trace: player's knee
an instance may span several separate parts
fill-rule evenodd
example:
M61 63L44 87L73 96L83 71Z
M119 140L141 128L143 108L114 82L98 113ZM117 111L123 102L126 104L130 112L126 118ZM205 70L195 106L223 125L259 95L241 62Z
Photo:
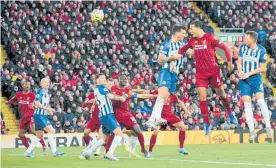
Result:
M89 136L90 132L90 130L89 129L85 129L84 132L84 136Z
M153 131L153 135L157 136L160 130L156 129Z
M141 134L142 132L139 126L140 125L136 125L131 129L137 134Z
M206 101L207 97L206 95L200 95L199 98L200 101Z
M23 136L24 138L25 134L20 132L18 133L18 137L22 138Z

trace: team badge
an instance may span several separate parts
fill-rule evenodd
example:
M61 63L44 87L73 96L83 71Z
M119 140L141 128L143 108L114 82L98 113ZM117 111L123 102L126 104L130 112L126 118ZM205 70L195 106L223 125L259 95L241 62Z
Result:
M162 81L162 84L166 84L166 81Z

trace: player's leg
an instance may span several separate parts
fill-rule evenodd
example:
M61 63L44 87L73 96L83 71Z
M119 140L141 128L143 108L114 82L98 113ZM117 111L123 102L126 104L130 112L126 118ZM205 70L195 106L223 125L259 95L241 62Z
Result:
M52 152L53 156L55 157L60 155L64 155L64 152L57 150L56 146L56 142L55 129L51 126L53 125L48 124L50 125L48 125L44 128L44 132L45 130L48 134L48 141L50 145Z
M185 155L189 154L188 153L184 148L184 144L186 137L186 129L183 121L179 121L181 122L178 122L172 125L175 127L179 130L179 153L181 153Z
M41 130L37 130L36 132L36 136L31 139L31 143L28 148L25 152L24 155L28 157L33 157L33 150L36 146L37 144L40 140L43 135L43 131Z
M200 109L203 116L204 121L206 125L205 130L205 135L209 135L211 131L212 127L210 122L208 106L206 99L207 97L207 89L208 85L207 87L199 87L197 88L199 95Z
M91 133L91 129L85 128L84 130L84 134L83 139L86 145L87 146L88 146L91 140L90 133Z
M148 152L145 148L145 143L144 136L138 124L135 125L131 128L132 130L136 135L141 147L141 151L144 155L146 158L148 154ZM134 139L136 139L135 137Z
M158 95L156 101L154 105L150 119L146 122L146 125L151 128L156 127L156 126L154 123L155 120L158 119L161 121L159 122L163 122L161 118L161 113L165 102L168 98L170 96L169 89L171 85L171 73L168 71L170 70L161 70L158 75Z
M264 100L263 88L263 84L261 79L256 82L255 81L253 87L252 85L253 93L255 93L255 96L257 100L257 102L261 110L263 116L264 122L265 120L266 130L267 136L270 137L272 136L272 132L270 120L270 112L267 106L267 105Z
M30 147L29 146L29 144L28 140L25 135L26 131L25 129L20 128L19 131L18 136L21 140L23 144L25 147L26 148Z
M240 92L241 90L242 99L244 103L244 110L247 124L249 128L250 134L249 136L249 140L254 140L257 135L254 130L254 119L252 106L252 102L251 98L252 94L252 89L250 85L245 81L244 80L240 80L239 82Z
M148 156L146 157L151 157L154 146L155 146L157 137L160 130L160 126L156 127L153 131L152 135L150 139L149 149Z
M41 143L43 150L43 151L45 155L47 151L46 148L46 144L44 140L43 135L41 136L43 137L41 137L39 142ZM35 135L36 135L35 130L35 123L32 121L31 120L29 128L31 132Z

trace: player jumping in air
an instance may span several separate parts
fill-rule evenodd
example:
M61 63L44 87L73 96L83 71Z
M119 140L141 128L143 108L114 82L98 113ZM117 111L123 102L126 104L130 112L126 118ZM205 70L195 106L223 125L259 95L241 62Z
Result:
M123 102L126 100L126 96L118 96L110 93L108 89L106 87L106 78L104 74L100 73L96 75L96 87L94 91L95 99L96 97L96 102L100 110L99 117L102 128L103 135L99 135L99 136L93 146L90 147L87 151L82 154L86 159L90 159L91 154L97 150L95 149L97 149L104 144L107 136L108 135L113 133L115 135L114 140L115 143L112 144L108 151L105 155L104 158L110 160L118 161L119 159L114 156L114 152L116 147L121 144L121 142L123 138L123 133L120 127L120 126L115 118L111 100L117 100Z
M21 91L17 92L15 96L11 99L10 99L8 103L11 104L12 104L16 101L18 101L19 106L22 116L19 127L20 128L19 133L18 135L22 142L26 149L27 148L29 147L29 143L27 137L26 139L25 133L28 131L30 131L35 134L35 130L34 127L35 127L33 119L34 109L35 94L32 92L30 92L30 82L28 81L24 81L23 84L23 92ZM40 141L41 144L43 148L43 151L46 152L46 146L43 137L42 137Z
M244 109L246 117L246 121L248 125L250 131L249 140L254 140L257 135L254 130L254 121L252 107L252 99L251 101L252 94L255 94L259 107L260 106L264 121L265 121L266 129L267 136L272 137L272 131L270 121L270 116L268 108L264 100L264 93L263 82L262 78L261 73L266 71L266 50L262 45L257 44L258 34L253 31L247 31L245 38L245 44L240 46L238 62L238 74L240 79L239 84L240 89L243 101L244 101Z
M172 34L171 38L166 41L162 43L159 53L159 55L158 59L159 63L162 63L162 67L158 75L158 96L154 106L153 109L150 119L146 122L146 125L151 128L154 128L160 124L164 124L166 121L161 118L161 115L162 109L170 94L174 94L176 91L176 86L178 79L179 68L182 66L183 62L183 57L180 55L174 56L178 51L180 48L184 46L184 44L183 40L186 34L185 26L181 25L175 25L172 30Z
M205 33L203 30L203 24L199 21L193 21L190 25L190 31L193 37L191 37L186 45L181 48L175 56L178 56L183 54L190 48L194 50L194 53L196 65L196 87L198 91L199 95L200 108L206 124L205 132L206 136L210 134L212 128L209 117L209 113L208 106L206 101L207 93L208 86L209 84L214 87L216 92L219 96L223 103L230 118L234 118L235 117L231 114L230 101L224 90L223 85L222 74L217 63L216 52L216 47L221 48L225 53L228 64L228 69L229 73L233 71L232 59L230 51L228 47L223 43L215 36L211 34Z
M55 110L49 107L48 108L50 99L48 92L48 90L50 83L50 82L48 78L43 78L40 83L41 87L37 92L36 94L35 105L36 108L34 114L34 118L36 134L36 137L32 139L32 141L28 148L25 152L24 155L28 157L33 157L33 150L38 142L41 140L44 131L48 132L48 141L51 147L52 153L54 157L61 155L64 155L64 152L58 151L56 147L56 139L54 134L55 130L52 126L47 117L48 114L52 115L54 111Z
M115 116L120 125L123 125L125 128L130 129L134 132L136 136L131 136L131 140L130 144L134 144L130 146L130 155L135 155L135 149L137 140L137 138L139 142L141 147L141 152L145 155L143 156L147 157L148 153L146 149L145 148L144 141L144 137L140 128L136 120L131 113L129 107L130 100L133 98L140 98L145 99L155 97L157 96L150 94L137 94L133 92L131 86L130 88L129 82L126 76L122 74L119 78L119 87L115 85L111 87L111 92L117 95L128 95L128 97L125 102L120 102L116 103L113 105L115 114ZM109 141L112 141L112 138L110 138ZM106 143L109 144L111 143Z

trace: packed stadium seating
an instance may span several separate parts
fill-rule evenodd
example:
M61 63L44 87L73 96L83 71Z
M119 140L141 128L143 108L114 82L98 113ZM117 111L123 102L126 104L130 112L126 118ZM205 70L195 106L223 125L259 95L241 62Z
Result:
M52 82L50 89L51 99L51 106L56 108L55 116L49 116L54 127L59 132L82 132L86 123L90 118L89 109L81 109L81 104L86 98L87 94L93 91L96 73L103 72L110 78L117 79L121 73L129 76L132 86L145 89L156 89L158 65L157 60L159 48L162 42L170 37L171 29L174 24L179 22L188 27L189 23L194 20L200 20L206 24L206 31L213 32L206 18L201 14L195 12L190 2L140 2L136 1L130 2L99 2L95 3L87 1L68 2L62 1L29 2L21 1L17 3L7 1L1 2L1 44L5 47L8 57L1 69L1 86L2 94L9 99L18 91L22 89L21 83L25 80L31 80L32 91L36 92L39 86L39 82L44 76L49 76ZM272 113L272 120L275 129L276 113L276 101L271 88L276 86L276 65L274 61L276 57L275 10L276 2L270 4L250 2L229 2L219 1L211 4L200 3L199 5L210 17L213 21L217 22L219 27L239 27L258 30L260 37L260 42L266 46L271 57L268 67L267 76L272 86L264 88L267 102ZM225 113L221 102L213 91L209 89L208 101L210 108L214 129L245 129L245 121L243 111L243 104L239 92L236 65L234 74L228 77L225 64L220 64L224 78L224 88L231 98L232 108L237 119L231 121ZM185 123L188 129L193 130L203 129L203 121L197 101L198 97L195 87L195 71L192 56L185 56L184 65L179 76L178 89L177 95L187 104L189 112L182 111L179 106L175 106L174 110ZM145 123L150 115L154 103L153 100L146 100L134 99L130 106L133 114L144 131L148 130ZM93 9L98 7L104 10L105 16L103 23L91 23L89 14ZM262 128L263 124L256 101L254 101L256 128ZM13 108L18 120L20 116L16 104ZM251 15L251 20L245 18L245 14ZM167 126L167 130L174 129Z

